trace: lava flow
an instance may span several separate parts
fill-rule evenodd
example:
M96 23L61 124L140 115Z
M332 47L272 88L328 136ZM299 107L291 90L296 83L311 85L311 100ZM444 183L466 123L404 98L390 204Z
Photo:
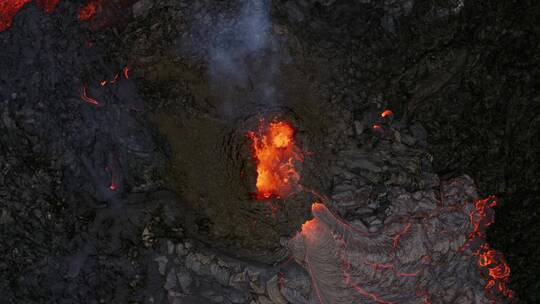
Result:
M439 219L449 215L467 218L466 208L472 210L469 215L471 231L462 231L468 235L460 247L455 247L454 252L475 257L480 274L486 283L484 287L486 299L490 303L504 302L504 298L512 298L512 291L507 288L510 270L501 253L490 248L485 241L485 231L494 221L492 208L497 203L493 197L464 203L465 209L445 209L441 206L426 213L424 219L430 222L429 226L425 226L422 219L409 218L409 221L387 227L380 233L373 234L359 233L327 208L323 203L316 202L312 204L313 219L306 221L299 232L290 240L289 246L295 259L306 268L311 278L317 302L322 304L335 303L358 303L363 300L383 304L412 303L404 299L412 299L413 296L424 303L432 303L432 299L443 298L445 291L437 290L436 286L423 286L421 282L432 280L434 275L438 280L447 275L453 276L451 264L443 267L445 259L434 262L431 256L434 252L438 254L448 254L454 251L447 246L444 252L438 248L447 241L458 244L461 237L452 238L452 234L426 236L434 225L440 224ZM430 247L414 245L414 250L410 251L411 245L421 234L434 244ZM419 257L418 261L409 260L412 253ZM391 289L391 285L400 286L400 289ZM464 298L454 303L466 303Z
M299 162L303 162L303 156L300 149L295 145L294 136L295 131L290 123L275 119L267 125L261 118L258 132L249 131L247 135L252 141L252 148L253 156L256 162L257 177L255 198L260 200L274 197L282 199L288 197L291 193L299 188L299 183L300 175L295 165Z
M462 252L468 249L472 251L472 254L478 257L478 269L481 275L486 281L485 290L489 297L493 298L495 294L499 293L509 298L513 298L513 292L507 286L510 274L510 269L502 253L493 249L486 243L481 244L478 248L474 248L477 240L485 238L485 230L494 223L494 213L492 209L497 203L495 197L491 196L484 199L480 199L475 202L473 211L468 215L473 228L468 237L468 241L458 250Z

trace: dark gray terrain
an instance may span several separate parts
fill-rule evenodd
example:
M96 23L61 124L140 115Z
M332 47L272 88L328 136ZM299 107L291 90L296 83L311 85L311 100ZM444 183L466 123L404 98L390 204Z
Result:
M190 1L112 0L99 2L95 16L86 21L76 17L84 1L63 1L49 14L32 2L16 14L12 25L0 34L0 303L248 303L252 304L323 303L522 303L540 303L540 216L540 65L540 4L535 1L401 0L280 0ZM254 200L256 170L247 132L257 128L260 118L286 120L294 126L296 142L306 155L299 167L302 190L285 199ZM514 292L510 300L495 287L484 289L487 277L478 268L474 250L485 244L503 254L511 270L507 287ZM491 195L497 197L496 206L487 208L475 228L474 201ZM320 237L310 244L307 223L312 217ZM316 200L324 204L324 212L311 206ZM394 113L381 118L385 108ZM393 270L382 274L377 266ZM365 265L378 264L373 272Z

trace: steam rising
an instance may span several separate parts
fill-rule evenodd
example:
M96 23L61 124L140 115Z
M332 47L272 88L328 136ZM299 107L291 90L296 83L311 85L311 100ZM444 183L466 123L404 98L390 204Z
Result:
M260 0L242 0L239 7L234 13L214 18L214 22L210 25L206 24L198 26L195 30L204 43L198 46L197 53L202 54L207 64L211 87L224 95L221 96L226 108L230 107L226 103L238 103L238 93L246 94L248 99L269 106L275 104L277 97L277 93L275 81L279 75L279 64L282 57L278 51L276 40L271 33L270 8L270 1Z

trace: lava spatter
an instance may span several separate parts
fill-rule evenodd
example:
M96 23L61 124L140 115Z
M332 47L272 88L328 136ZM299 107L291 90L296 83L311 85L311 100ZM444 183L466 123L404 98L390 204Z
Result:
M389 109L384 110L380 115L382 119L383 118L388 117L393 115L393 111Z
M286 198L293 192L299 189L299 183L300 176L297 167L298 163L303 161L303 155L300 149L296 145L294 139L295 130L290 123L276 119L267 124L262 118L257 132L250 131L247 135L252 141L251 147L256 165L257 177L255 198L260 200L274 197L282 199Z

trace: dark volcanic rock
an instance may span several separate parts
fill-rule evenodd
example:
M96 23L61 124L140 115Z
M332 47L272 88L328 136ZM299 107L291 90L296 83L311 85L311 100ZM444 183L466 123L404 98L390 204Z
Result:
M272 1L88 1L99 5L95 17L83 22L76 18L82 2L61 1L53 12L39 7L54 1L30 1L15 17L10 28L0 33L0 276L0 295L5 303L306 303L314 298L313 276L291 260L287 242L311 216L309 209L314 200L324 201L329 209L352 226L378 235L412 204L422 211L440 198L444 185L465 173L477 183L479 195L497 194L496 221L486 232L490 245L504 253L512 270L509 282L517 303L538 303L538 209L540 112L538 92L539 5L531 2L494 4L475 1L276 0ZM276 116L293 123L298 144L306 153L301 169L303 190L284 201L253 201L255 171L246 132L257 127L258 119ZM448 290L464 299L478 293L481 280L469 256L448 267L433 270L447 280ZM469 180L449 196L458 204L474 188ZM441 238L437 248L446 262L460 257L445 255L450 246ZM456 286L476 279L470 290L461 292ZM408 298L391 297L405 303L415 296L408 287ZM392 116L380 117L385 108L393 111ZM0 23L9 16L0 10ZM460 276L457 267L468 272ZM424 284L433 278L426 274Z

